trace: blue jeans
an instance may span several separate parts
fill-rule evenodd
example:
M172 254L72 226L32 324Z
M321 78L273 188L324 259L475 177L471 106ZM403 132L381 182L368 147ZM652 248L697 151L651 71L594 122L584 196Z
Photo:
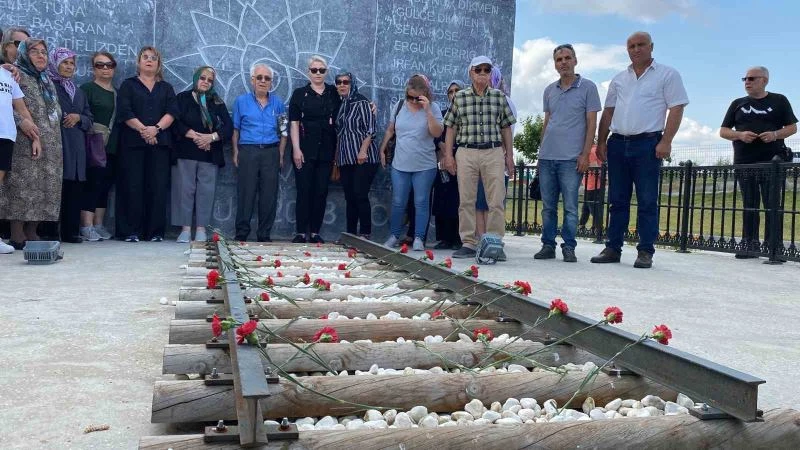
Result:
M415 224L414 236L424 240L430 213L430 194L433 183L438 172L436 168L415 172L406 172L391 168L392 193L392 203L390 223L391 234L396 237L400 237L402 232L402 220L411 187L413 186L414 194Z
M618 252L622 251L625 233L629 227L630 215L630 204L634 186L637 198L637 228L640 240L637 249L651 254L655 253L654 242L658 235L659 221L659 200L658 196L662 161L655 156L655 148L661 138L660 136L637 140L626 140L612 135L608 143L609 208L610 216L606 246Z
M538 160L538 171L543 204L542 216L543 228L541 240L543 245L553 247L557 246L555 240L557 232L558 216L557 212L559 195L563 196L564 214L561 233L564 243L561 247L575 248L577 244L575 237L578 223L578 192L583 175L577 171L577 160Z

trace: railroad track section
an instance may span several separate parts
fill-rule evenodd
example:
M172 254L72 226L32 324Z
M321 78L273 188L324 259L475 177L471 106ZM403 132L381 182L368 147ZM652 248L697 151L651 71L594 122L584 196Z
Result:
M450 270L445 262L393 250L345 233L342 246L289 244L247 245L223 240L193 245L164 356L163 373L177 376L174 381L158 381L154 388L152 421L198 430L197 434L141 437L140 449L285 448L295 449L450 448L508 449L517 448L798 448L800 441L800 411L783 408L760 412L757 402L758 385L765 381L578 314L552 314L551 305L517 291Z

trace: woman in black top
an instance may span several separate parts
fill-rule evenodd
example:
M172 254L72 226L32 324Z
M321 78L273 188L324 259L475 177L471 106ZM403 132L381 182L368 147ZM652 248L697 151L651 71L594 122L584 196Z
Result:
M440 169L440 174L434 182L432 212L435 217L436 236L439 241L434 248L439 249L451 249L458 250L461 246L461 240L458 232L459 224L458 218L459 198L457 179L456 175L451 175ZM451 105L457 91L462 90L463 82L453 80L448 87L447 95ZM441 158L445 144L444 139L446 132L446 126L441 137L436 140L437 157ZM457 144L453 148L454 154L457 150ZM443 112L443 116L447 111L449 107Z
M223 144L230 140L233 128L231 119L224 101L213 91L216 74L213 68L204 65L194 72L192 89L177 94L178 117L173 127L176 140L175 151L176 161L173 167L172 194L172 224L183 226L177 242L184 243L191 241L191 225L194 210L196 231L195 240L206 241L205 225L210 225L218 168L224 166Z
M325 59L317 55L310 57L308 73L310 84L294 90L289 103L289 113L297 196L295 211L296 217L296 235L292 242L298 243L305 242L324 243L319 234L325 212L329 180L336 147L337 138L335 124L341 101L335 87L324 82L328 64Z
M119 169L117 190L116 235L128 242L138 242L140 236L155 242L163 241L166 224L166 200L169 181L171 134L166 131L172 124L177 115L174 90L172 86L163 80L161 55L154 47L146 46L139 51L137 76L125 79L118 92L118 120L128 126L122 126L118 159Z

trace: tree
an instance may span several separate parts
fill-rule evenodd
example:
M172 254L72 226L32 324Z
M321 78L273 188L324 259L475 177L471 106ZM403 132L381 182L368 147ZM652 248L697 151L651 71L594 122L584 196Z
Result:
M543 117L537 114L536 118L529 116L522 121L522 131L515 135L513 141L513 145L517 152L521 153L530 163L535 163L538 158L538 153L542 139Z

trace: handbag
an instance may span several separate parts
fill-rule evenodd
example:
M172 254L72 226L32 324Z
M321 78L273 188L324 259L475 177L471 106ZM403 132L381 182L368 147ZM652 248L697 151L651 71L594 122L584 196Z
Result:
M794 160L794 155L791 148L790 148L785 145L783 145L778 151L777 156L778 156L785 162L790 163Z
M105 148L110 136L110 129L102 124L94 123L92 129L85 134L85 143L88 167L92 167L105 168L107 164L107 156Z
M385 160L387 166L391 166L395 154L396 140L397 135L396 131L387 143L385 151ZM394 120L395 124L400 111L404 103L404 100L400 100L394 114Z
M529 184L528 187L528 198L535 200L541 200L542 198L540 186L540 182L538 173Z

